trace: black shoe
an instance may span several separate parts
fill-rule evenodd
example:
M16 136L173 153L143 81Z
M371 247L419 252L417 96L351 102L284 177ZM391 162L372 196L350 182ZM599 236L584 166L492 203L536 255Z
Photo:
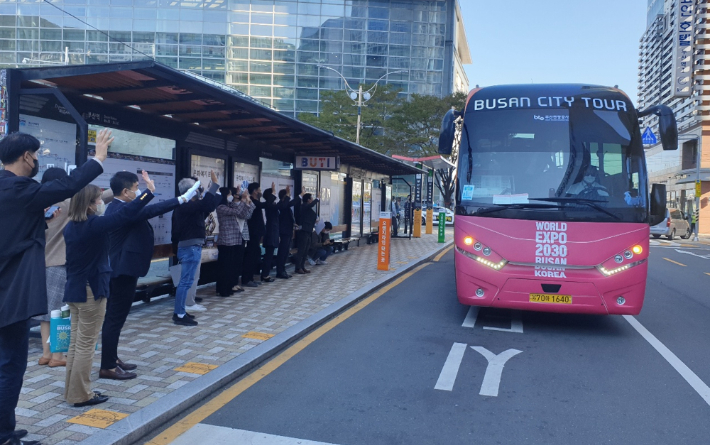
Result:
M118 358L116 364L121 367L124 371L132 371L137 369L137 365L123 362L119 359Z
M275 279L270 276L265 276L267 277L261 277L261 281L264 282L270 283L275 281Z
M193 319L197 318L193 315L186 312L185 316L188 318Z
M258 287L258 284L256 282L252 281L242 285L245 287L250 287L255 288L253 287Z
M102 403L106 402L109 398L110 397L106 396L94 394L94 397L84 402L76 403L74 403L73 407L80 407L96 405Z
M278 274L277 273L276 278L284 279L287 279L291 277L289 275L284 273L285 274Z
M176 314L173 314L173 318L172 319L174 323L174 324L178 325L187 326L195 326L199 323L192 318L190 318L188 314L181 318Z
M28 434L28 431L23 429L19 429L21 430L15 430L13 434L15 438L20 439L24 437Z
M196 295L195 300L197 302L202 302L203 300L203 298L201 297L197 297Z
M255 281L253 282L257 284L257 286L259 286L264 283L261 282L259 281Z

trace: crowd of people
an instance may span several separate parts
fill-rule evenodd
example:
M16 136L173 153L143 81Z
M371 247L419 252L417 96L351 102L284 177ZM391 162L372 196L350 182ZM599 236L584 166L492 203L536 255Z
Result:
M0 141L0 205L5 211L0 213L0 334L0 445L39 444L35 441L22 441L27 430L16 430L15 409L18 402L28 358L30 319L40 321L43 350L39 365L66 368L64 399L75 407L95 405L109 400L107 395L91 390L90 377L96 344L101 336L100 378L122 380L136 378L137 365L122 361L118 356L120 334L134 300L138 279L147 275L153 254L154 234L149 219L172 211L172 242L180 269L172 320L175 325L194 326L199 323L191 312L205 311L194 291L206 238L205 219L215 209L220 229L216 240L218 255L216 292L221 298L275 281L271 274L275 264L275 278L290 279L285 267L295 232L298 252L295 256L296 274L310 274L304 264L321 265L332 251L330 222L321 223L314 209L319 199L304 191L293 198L290 187L277 191L274 183L262 193L259 183L250 183L247 189L221 187L213 171L206 191L196 178L185 178L178 182L179 196L149 206L156 187L146 171L141 172L147 190L139 190L139 176L130 172L118 172L110 179L110 190L105 191L90 183L102 173L112 139L111 131L103 130L97 134L95 156L69 174L64 169L50 168L44 172L41 183L31 179L39 173L38 151L41 143L30 134L12 133ZM71 330L68 354L49 350L50 313L64 304L69 305Z

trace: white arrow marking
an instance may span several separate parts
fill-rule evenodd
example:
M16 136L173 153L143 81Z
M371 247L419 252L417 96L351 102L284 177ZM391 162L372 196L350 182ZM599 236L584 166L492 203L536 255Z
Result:
M523 333L522 315L521 311L512 311L511 320L511 329L503 328L490 327L484 326L483 329L486 330L490 330L506 332L519 333Z
M479 307L477 306L470 306L469 310L465 319L461 327L474 328L477 318L479 311Z
M452 347L434 389L448 391L452 391L460 366L467 345L460 343L454 343Z
M692 255L701 258L706 259L710 259L710 255L699 255L695 253L678 249L674 249L675 251L679 253Z
M497 355L494 354L485 348L478 346L472 346L471 348L475 350L485 357L488 362L481 388L479 394L485 396L498 396L500 382L504 366L509 359L522 352L522 351L514 349L509 349Z

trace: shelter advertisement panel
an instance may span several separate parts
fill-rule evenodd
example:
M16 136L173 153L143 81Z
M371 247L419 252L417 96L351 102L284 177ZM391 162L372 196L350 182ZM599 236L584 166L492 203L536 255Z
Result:
M41 142L41 148L38 153L39 165L39 174L34 178L40 182L44 172L47 168L56 167L64 169L69 172L75 167L76 151L77 125L73 123L69 123L22 114L20 116L19 131L36 137Z
M260 169L259 165L250 164L238 162L234 162L234 166L233 181L234 187L239 186L242 191L247 189L248 185L253 182L257 182L259 179ZM263 190L268 187L262 180L261 188Z

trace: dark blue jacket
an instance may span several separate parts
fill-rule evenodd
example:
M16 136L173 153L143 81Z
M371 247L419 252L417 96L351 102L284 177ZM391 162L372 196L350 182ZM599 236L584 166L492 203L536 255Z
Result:
M45 264L45 231L44 208L71 197L103 172L102 166L94 160L90 160L75 170L67 177L42 184L28 177L18 176L7 170L0 170L0 328L39 315L47 313L47 302Z
M96 300L102 297L109 297L109 283L111 272L109 261L109 233L131 222L145 205L152 200L154 196L150 191L146 192L129 204L122 206L120 210L109 216L103 216L89 215L87 221L77 222L69 221L63 232L66 245L66 265L67 281L65 287L64 302L87 302L87 296L86 287L88 283Z
M295 219L291 208L297 205L300 209L300 199L298 196L292 199L285 199L279 202L279 235L282 237L292 237L295 223Z
M179 201L176 197L153 205L145 206L129 223L110 233L110 248L109 252L110 264L112 270L111 277L114 278L123 275L134 277L145 277L149 270L154 249L154 231L148 220L168 212L179 206ZM107 207L105 216L109 216L121 210L127 203L115 198Z
M247 221L249 232L249 237L250 241L260 242L261 238L265 235L265 226L264 219L262 211L265 207L265 202L249 197L255 205L255 208L251 217Z
M272 198L268 201L264 203L264 212L266 217L265 230L263 244L266 247L278 247L279 241L279 220L280 206L275 201L276 197L272 195Z
M300 217L301 221L300 220L301 230L310 234L314 229L317 217L316 211L314 209L319 200L317 197L308 204L301 203Z

